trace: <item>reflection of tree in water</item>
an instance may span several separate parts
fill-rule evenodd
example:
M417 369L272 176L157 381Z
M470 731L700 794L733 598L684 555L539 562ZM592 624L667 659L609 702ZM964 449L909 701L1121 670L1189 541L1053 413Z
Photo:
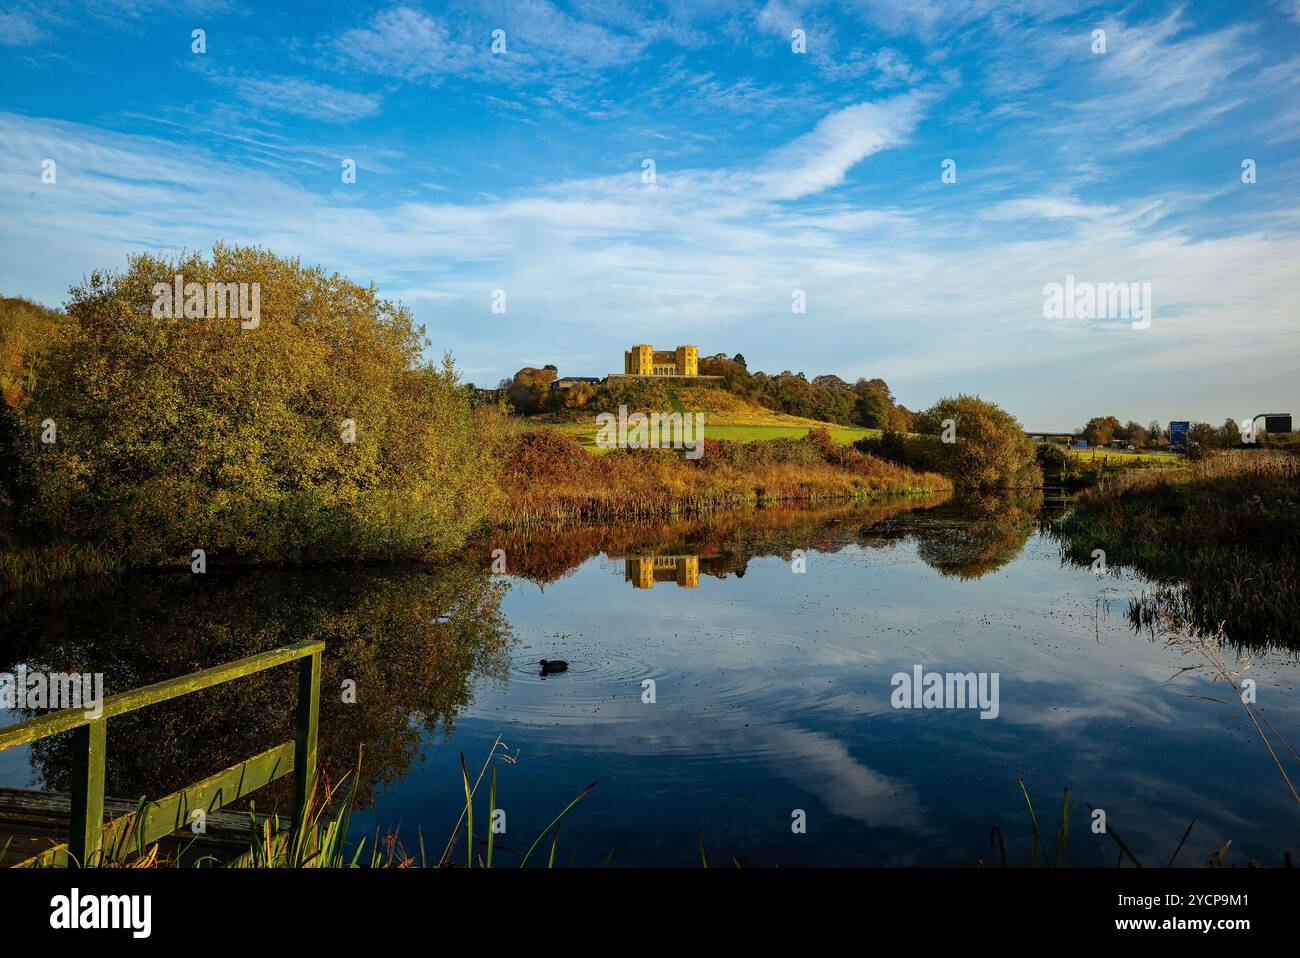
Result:
M592 556L602 553L616 559L632 556L698 555L700 573L722 578L731 573L742 577L751 558L776 555L789 559L794 548L832 553L852 544L867 546L897 539L901 534L885 537L874 530L880 523L905 513L932 508L948 500L948 492L926 497L891 497L865 503L812 506L779 504L755 509L728 510L709 517L660 522L585 525L575 524L522 531L498 532L472 545L486 568L493 548L505 549L508 574L524 577L542 587L571 573Z
M1003 566L1018 554L1037 527L1043 500L1042 490L1018 489L995 494L991 493L965 495L953 501L951 510L943 510L944 515L918 525L911 530L917 541L918 555L924 562L944 575L969 579L978 578Z
M1010 497L978 497L947 505L948 496L894 498L859 505L773 506L669 523L570 527L488 537L467 549L463 559L442 565L180 575L142 575L50 591L24 608L0 607L0 670L11 671L18 662L43 671L104 673L106 694L127 690L300 640L325 641L321 703L321 767L335 779L354 768L359 750L364 748L359 804L367 805L376 787L404 777L418 760L424 734L449 727L469 703L476 678L507 676L510 630L499 608L508 583L490 577L491 549L505 547L508 572L545 584L567 574L593 555L698 554L700 572L712 576L743 575L751 558L792 555L795 548L833 554L849 546L886 549L915 536L923 560L946 574L976 577L1009 561L1034 529L1042 496L1022 494ZM110 720L108 731L107 793L117 798L161 797L292 737L297 671L291 665ZM45 787L67 791L72 761L66 735L33 746L32 766ZM288 808L288 780L254 794L259 810ZM345 679L356 681L356 704L342 703L340 689Z
M450 728L457 714L470 703L475 677L505 677L510 629L499 608L506 585L492 582L484 569L463 561L446 565L376 570L347 569L135 577L52 604L0 616L0 668L11 671L17 661L45 671L104 672L105 694L123 691L297 641L319 639L327 643L321 672L320 767L335 779L355 767L359 748L365 747L359 800L367 804L375 786L403 777L418 759L422 732ZM107 795L158 798L292 737L297 668L289 665L110 720L108 727ZM71 766L68 736L58 736L33 745L32 766L48 788L67 790ZM289 787L287 779L253 795L259 809L287 807ZM356 702L345 705L340 691L345 678L356 681Z

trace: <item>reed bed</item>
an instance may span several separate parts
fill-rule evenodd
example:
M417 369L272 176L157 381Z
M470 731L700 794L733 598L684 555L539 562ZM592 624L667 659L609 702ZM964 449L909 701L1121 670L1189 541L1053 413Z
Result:
M503 455L501 483L507 505L494 519L499 527L520 528L569 521L636 521L706 515L717 510L779 502L821 503L864 500L891 495L926 495L951 489L951 482L938 474L916 472L833 442L823 431L812 431L802 439L778 439L756 444L706 440L702 456L690 461L679 451L663 449L621 450L597 457L584 450L574 437L549 429L512 436Z
M1057 823L1055 839L1050 854L1047 834L1041 828L1027 787L1022 777L1017 782L1027 805L1030 827L1030 844L1023 860L1023 868L1057 868L1069 866L1068 842L1071 818L1078 806L1071 802L1068 788L1063 790L1062 811ZM1143 864L1106 818L1104 835L1110 839L1116 850L1115 868L1123 867L1126 861L1133 867L1142 868ZM1001 827L995 824L991 827L989 840L991 849L996 849L1001 867L1010 867L1006 844ZM1193 818L1184 830L1165 867L1174 867L1197 821ZM1229 839L1204 864L1209 868L1216 868L1222 864L1232 843ZM1103 847L1095 838L1092 845L1100 851ZM985 863L982 859L976 859L976 867L983 867ZM1086 808L1090 814L1096 811L1089 803ZM1289 868L1289 856L1285 860Z
M302 820L296 823L271 815L259 819L252 804L249 813L249 849L226 862L210 856L194 857L185 854L197 839L183 842L174 854L161 853L159 842L144 844L134 823L144 821L147 802L141 798L134 812L106 832L104 852L90 863L90 867L117 868L179 867L191 859L194 867L220 867L242 869L287 868L403 868L494 867L497 851L518 856L518 867L523 868L549 836L547 868L555 867L561 819L595 788L596 781L585 787L558 813L526 850L502 845L491 828L497 804L497 764L514 765L517 761L498 734L473 781L462 752L460 762L465 803L438 858L427 855L423 833L417 835L414 848L407 849L396 829L382 834L377 830L372 841L362 837L353 847L349 842L351 816L357 800L356 784L360 779L360 758L356 769L334 782L318 771ZM476 817L481 826L475 830L475 804L485 777L490 781L484 816ZM465 825L463 852L457 849ZM38 862L29 867L50 867L50 862Z
M7 548L0 550L0 591L37 589L57 583L84 577L121 572L125 567L125 562L118 556L89 544L58 544L47 546Z
M1211 480L1221 478L1276 478L1293 480L1300 479L1300 456L1294 452L1281 449L1242 449L1228 450L1216 453L1193 463L1194 476L1203 480Z
M1300 624L1295 613L1300 604L1300 557L1294 545L1300 538L1300 457L1275 449L1219 451L1176 471L1123 473L1080 495L1071 511L1051 524L1062 541L1064 554L1076 563L1089 564L1093 550L1103 549L1111 566L1127 566L1165 586L1178 586L1183 609L1201 628L1213 630L1223 623L1232 642L1259 648L1275 644L1293 648L1300 639Z

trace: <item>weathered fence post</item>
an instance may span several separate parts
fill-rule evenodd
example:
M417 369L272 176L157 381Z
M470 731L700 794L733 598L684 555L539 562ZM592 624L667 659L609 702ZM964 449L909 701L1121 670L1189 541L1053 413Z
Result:
M319 651L300 661L295 742L293 818L296 833L301 834L308 803L315 776L316 766L321 663L321 654Z
M106 737L106 719L101 718L72 730L73 746L73 758L71 804L71 831L68 849L70 866L88 867L101 863Z

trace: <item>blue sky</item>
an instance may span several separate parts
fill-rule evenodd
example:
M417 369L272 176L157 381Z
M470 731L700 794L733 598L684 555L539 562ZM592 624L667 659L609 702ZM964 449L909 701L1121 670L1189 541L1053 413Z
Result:
M885 378L912 409L960 391L1000 401L1031 428L1075 427L1092 415L1213 421L1300 409L1300 270L1300 0L1123 4L902 0L684 2L235 3L17 0L0 13L0 289L57 305L89 270L124 267L128 251L209 248L216 240L257 244L342 272L410 306L439 351L452 350L467 379L490 385L524 365L557 364L562 373L596 375L618 370L630 343L698 343L702 354L744 352L751 369ZM1068 276L1092 283L1151 283L1151 328L1135 330L1129 320L1044 319L1044 286ZM491 313L493 289L506 290L507 314ZM42 160L56 160L57 182L42 183ZM1257 182L1241 182L1242 160L1256 161ZM956 183L940 182L944 159L956 161ZM206 53L192 53L192 30L206 31ZM807 313L791 313L793 290L805 291ZM357 162L356 183L340 180L345 158ZM491 52L493 30L505 30L505 53ZM807 53L792 51L794 29L805 31ZM1093 31L1105 30L1106 52L1093 52Z

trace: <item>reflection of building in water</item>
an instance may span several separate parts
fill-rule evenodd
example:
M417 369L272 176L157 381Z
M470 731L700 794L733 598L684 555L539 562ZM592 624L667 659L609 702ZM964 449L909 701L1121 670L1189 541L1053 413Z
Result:
M631 582L635 588L651 588L656 581L675 581L680 588L695 588L699 581L699 555L660 555L629 558L625 559L625 580Z

